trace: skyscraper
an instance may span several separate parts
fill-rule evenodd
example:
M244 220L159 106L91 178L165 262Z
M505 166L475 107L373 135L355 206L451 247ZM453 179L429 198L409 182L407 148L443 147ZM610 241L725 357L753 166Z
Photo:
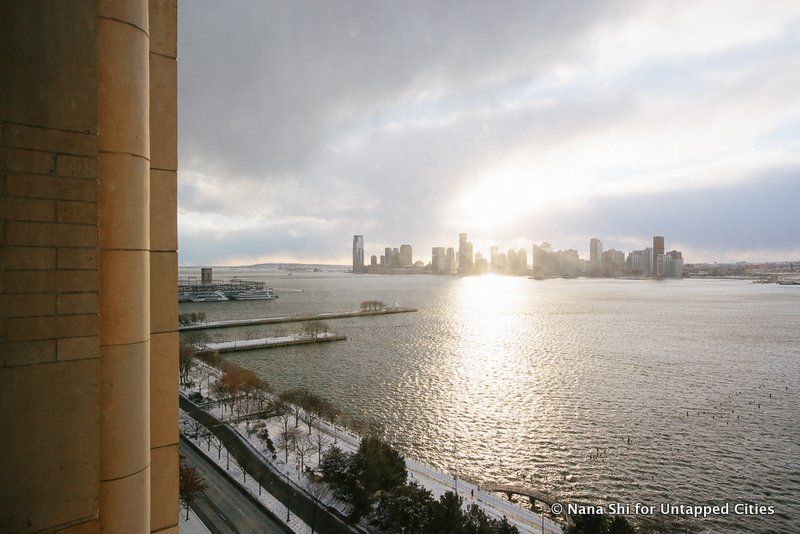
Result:
M352 271L356 274L365 272L364 265L364 244L363 235L354 235L353 242L353 264Z
M663 263L660 259L660 256L663 256L665 252L664 237L653 235L653 275L657 277L664 276L665 274L664 270L658 266Z
M405 268L412 267L413 265L412 247L408 244L402 244L399 250L400 262L400 266Z
M466 265L467 245L467 233L460 233L459 236L458 261L459 265L459 270L462 271Z
M447 274L456 274L457 265L455 253L454 248L450 247L446 250L445 270Z
M515 272L519 270L518 260L516 251L513 249L509 249L506 255L506 270L510 272Z
M432 247L432 254L431 265L433 274L441 274L445 273L446 267L446 252L445 247Z
M653 248L649 248L644 249L643 254L644 265L643 270L643 276L649 277L650 276L654 276L654 261L655 261Z
M525 273L527 270L528 261L527 263L527 250L522 248L517 251L517 256L519 264L520 272Z
M603 267L603 248L602 241L597 238L590 238L590 262L595 275L598 276L602 273Z

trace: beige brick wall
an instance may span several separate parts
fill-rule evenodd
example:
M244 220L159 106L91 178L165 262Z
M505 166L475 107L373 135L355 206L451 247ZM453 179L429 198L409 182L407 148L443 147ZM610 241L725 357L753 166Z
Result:
M96 261L99 231L97 225L98 183L96 1L61 3L6 1L0 7L0 56L3 72L0 87L0 393L0 472L5 483L0 484L0 532L26 532L70 526L88 531L99 526L100 430L101 407L99 363L98 265Z
M13 0L0 3L0 65L4 69L0 90L0 393L0 471L11 484L0 484L0 532L119 532L176 531L178 522L177 483L177 197L177 5L175 0L73 0L69 2Z
M150 315L151 349L150 383L151 405L151 514L150 527L152 532L167 532L177 527L179 520L177 501L178 435L177 423L178 409L175 377L178 365L177 302L177 16L177 0L150 0L150 126L150 266L151 270Z

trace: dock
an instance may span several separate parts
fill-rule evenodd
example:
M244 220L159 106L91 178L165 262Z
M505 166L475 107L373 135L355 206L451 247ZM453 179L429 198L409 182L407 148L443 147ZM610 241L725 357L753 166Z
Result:
M178 331L184 331L199 330L247 326L289 323L360 317L416 312L417 308L410 308L398 307L379 310L340 312L331 312L297 316L288 316L266 317L248 319L213 321L188 325L179 326Z
M220 353L281 347L297 345L320 343L345 340L348 338L344 335L329 333L322 333L314 335L298 334L296 335L222 342L212 343L205 343L197 349L197 354Z

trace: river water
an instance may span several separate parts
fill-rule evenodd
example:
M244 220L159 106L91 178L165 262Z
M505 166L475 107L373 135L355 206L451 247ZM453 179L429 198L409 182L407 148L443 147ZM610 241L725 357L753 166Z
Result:
M328 321L333 331L347 335L348 341L227 354L228 358L256 371L278 390L303 386L327 398L346 412L372 421L390 442L406 454L473 481L529 485L561 499L594 503L697 504L752 503L774 507L774 515L727 515L702 519L637 516L639 523L669 530L800 532L800 287L752 284L745 281L695 280L656 281L575 279L532 280L522 277L355 276L343 273L286 273L281 271L215 268L215 278L234 276L268 281L280 296L279 300L181 304L181 312L204 311L210 320L357 309L362 300L376 300L420 309L415 313ZM243 339L297 331L300 325L286 324L208 331L211 340ZM181 268L181 277L198 271Z

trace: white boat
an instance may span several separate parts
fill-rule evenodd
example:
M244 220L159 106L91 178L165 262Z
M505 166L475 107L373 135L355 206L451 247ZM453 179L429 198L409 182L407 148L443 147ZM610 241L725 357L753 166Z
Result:
M265 288L263 289L253 289L241 292L231 297L234 300L273 300L279 297L273 292L272 288Z
M198 292L190 295L190 300L193 302L210 302L225 301L230 300L220 291L207 291L205 292Z

